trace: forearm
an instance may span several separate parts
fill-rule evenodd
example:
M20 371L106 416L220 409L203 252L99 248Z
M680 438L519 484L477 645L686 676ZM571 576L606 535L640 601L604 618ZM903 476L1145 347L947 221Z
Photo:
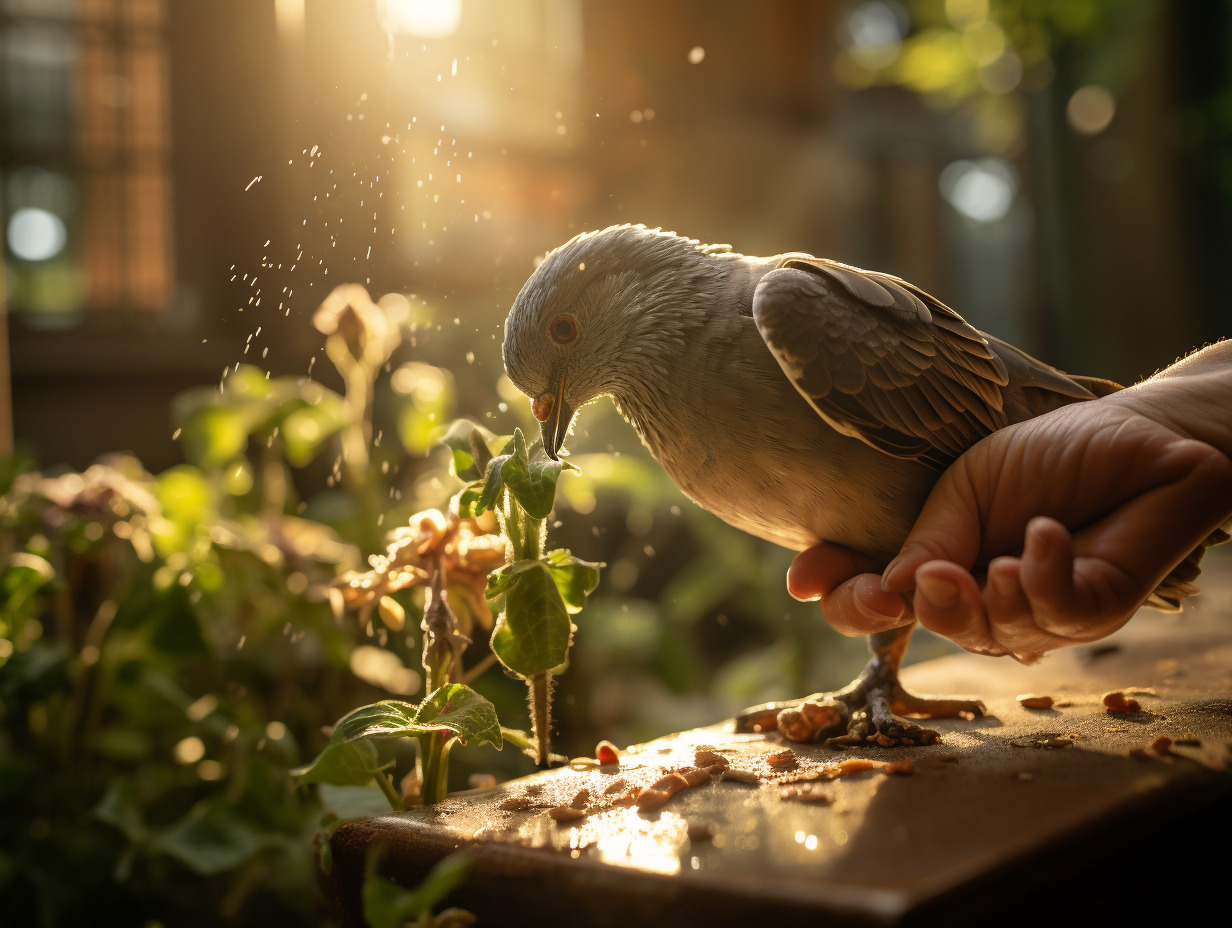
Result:
M1167 425L1179 433L1212 445L1232 460L1232 340L1224 340L1195 352L1134 386L1106 398Z

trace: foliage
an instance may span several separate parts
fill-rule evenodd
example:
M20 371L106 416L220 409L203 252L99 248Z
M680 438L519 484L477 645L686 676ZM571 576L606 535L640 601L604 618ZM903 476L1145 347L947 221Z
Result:
M491 654L529 686L536 759L541 765L549 762L551 675L564 669L574 629L569 615L579 612L598 583L598 565L579 560L562 548L543 555L543 543L562 465L544 455L540 446L530 450L520 429L500 440L470 422L458 421L445 435L442 442L451 449L454 474L469 481L455 497L448 516L432 510L413 517L409 527L392 534L386 555L373 558L370 572L346 574L334 589L338 610L352 607L369 616L376 602L386 623L400 627L400 614L388 604L390 593L425 584L428 590L423 617L423 664L429 695L419 705L389 700L357 709L337 721L329 744L312 763L295 772L300 782L358 785L374 782L386 793L394 810L403 809L403 799L380 766L376 742L410 736L418 742L418 797L430 804L446 796L448 754L454 742L480 741L501 749L503 738L493 705L465 684L454 682L473 626L491 627ZM448 583L473 593L486 576L485 599L503 604L495 624L485 603L463 595L461 622L444 594ZM502 536L484 534L480 519L492 509L498 514ZM506 557L505 566L495 571L494 552Z
M46 474L15 458L0 471L0 832L0 896L12 923L95 922L100 911L116 922L319 924L311 836L345 817L386 804L377 787L298 790L288 772L319 737L321 722L373 697L412 694L422 681L406 664L411 641L337 621L327 597L331 584L372 549L378 508L392 520L414 510L416 499L397 500L432 463L412 457L405 472L389 472L390 455L422 455L423 447L386 449L380 461L370 441L374 396L396 345L404 299L370 301L361 288L347 288L328 300L340 321L326 337L346 390L340 394L311 379L273 376L240 364L219 385L181 395L173 411L188 462L155 476L130 457L111 455L82 472ZM393 398L402 421L442 414L453 404L449 391L416 389L415 377L448 387L452 379L422 362L412 362ZM335 456L330 488L301 501L295 488L299 471ZM347 434L369 442L358 460L345 449Z

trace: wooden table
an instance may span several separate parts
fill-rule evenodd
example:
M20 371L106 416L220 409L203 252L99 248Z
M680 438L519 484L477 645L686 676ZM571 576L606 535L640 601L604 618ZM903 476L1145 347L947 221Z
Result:
M475 858L466 883L450 901L479 914L481 925L771 925L789 919L819 924L952 924L1135 921L1148 913L1174 921L1195 917L1202 899L1226 909L1232 795L1232 572L1228 560L1211 558L1204 596L1177 618L1146 611L1118 634L1097 644L1054 653L1033 668L967 654L916 665L903 672L906 685L919 692L978 693L990 708L987 718L939 722L943 743L922 748L844 750L791 745L799 770L854 757L913 761L911 776L869 771L820 783L829 801L805 802L781 798L785 786L716 780L680 792L655 813L611 805L604 792L618 776L630 784L656 779L664 769L693 766L698 745L711 746L738 767L756 768L786 745L776 736L735 735L729 723L677 734L623 751L621 767L550 770L489 790L456 795L435 807L345 823L334 833L332 891L346 925L361 925L359 893L367 851L374 841L386 846L386 874L411 887L436 861L465 846ZM585 788L592 813L574 822L555 822L544 807L569 804ZM1122 688L1137 692L1139 713L1111 713L1100 694ZM1052 710L1025 710L1015 698L1025 692L1048 694L1060 705ZM1167 752L1149 747L1161 734L1174 740Z

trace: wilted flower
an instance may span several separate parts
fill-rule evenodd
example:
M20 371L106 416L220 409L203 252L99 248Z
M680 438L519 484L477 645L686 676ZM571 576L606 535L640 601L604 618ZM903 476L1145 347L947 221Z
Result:
M342 349L355 361L374 369L385 363L401 340L400 326L406 315L402 310L405 299L399 295L383 298L380 304L374 302L364 287L357 284L345 284L335 288L325 299L315 313L312 320L314 327L327 337L327 351L335 365L343 362Z
M383 620L392 628L401 628L403 618L401 606L388 594L433 582L433 575L439 571L442 576L441 584L468 615L489 629L493 621L484 596L487 575L505 561L505 541L496 531L496 526L486 518L467 518L433 509L421 512L411 517L407 526L399 528L389 534L386 554L370 556L371 571L350 572L339 578L331 592L331 601L337 614L347 610L358 610L361 620L366 622L374 608L380 607Z

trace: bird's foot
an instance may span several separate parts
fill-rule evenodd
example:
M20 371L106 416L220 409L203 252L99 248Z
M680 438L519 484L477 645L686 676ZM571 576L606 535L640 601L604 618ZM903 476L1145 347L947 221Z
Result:
M817 694L797 700L769 703L747 710L736 717L736 730L742 732L764 732L777 731L789 740L797 742L826 742L835 746L876 745L887 747L901 745L926 745L936 743L940 737L939 732L918 725L902 716L908 715L925 718L954 717L974 718L984 714L984 705L977 699L962 697L941 698L917 696L902 689L897 680L871 681L860 679L839 692Z

